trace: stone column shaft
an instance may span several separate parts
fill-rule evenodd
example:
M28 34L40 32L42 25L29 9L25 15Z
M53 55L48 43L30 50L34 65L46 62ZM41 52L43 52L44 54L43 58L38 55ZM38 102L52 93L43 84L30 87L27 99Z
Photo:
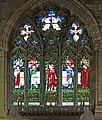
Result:
M95 55L96 59L96 63L95 61L96 65L95 68L96 68L95 72L96 70L96 101L95 114L95 120L102 120L102 48L99 48L96 52L96 57Z
M4 85L5 81L4 74L5 76L4 72L5 74L4 69L4 62L5 64L4 59L5 61L4 56L4 51L1 47L0 52L0 119L4 119L6 115L6 113L4 109L5 101L5 93L4 89L5 83Z

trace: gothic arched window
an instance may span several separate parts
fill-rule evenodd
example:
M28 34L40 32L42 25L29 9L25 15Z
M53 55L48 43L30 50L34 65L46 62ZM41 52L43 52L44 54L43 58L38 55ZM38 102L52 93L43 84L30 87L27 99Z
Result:
M18 27L15 32L14 38L10 44L10 53L11 77L12 93L11 104L16 105L20 102L24 106L38 106L43 105L52 106L59 105L64 106L89 105L90 98L89 89L90 83L91 65L91 61L92 53L91 55L92 45L92 41L91 41L84 23L77 17L72 14L67 10L63 8L60 9L53 6L49 6L51 7L45 9L40 12L31 14L22 18L21 23Z

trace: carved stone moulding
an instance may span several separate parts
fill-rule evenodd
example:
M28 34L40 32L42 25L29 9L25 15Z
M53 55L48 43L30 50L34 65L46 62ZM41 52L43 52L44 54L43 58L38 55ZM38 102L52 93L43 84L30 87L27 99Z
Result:
M27 116L25 117L38 116L64 116L62 115L67 116L79 116L84 113L84 106L75 106L77 107L71 106L44 106L36 107L32 107L26 106L28 107L22 107L20 105L18 111L21 116L23 117Z

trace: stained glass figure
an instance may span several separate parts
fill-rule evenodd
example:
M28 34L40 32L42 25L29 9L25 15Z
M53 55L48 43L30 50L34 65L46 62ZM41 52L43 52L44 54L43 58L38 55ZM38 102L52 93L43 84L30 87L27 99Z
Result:
M34 58L33 58L28 62L28 67L29 75L28 79L29 78L28 84L29 82L29 88L31 89L35 89L40 88L40 67L39 69L40 65L36 59Z
M47 100L46 104L49 105L55 105L57 101L56 99L57 97L57 86L58 80L56 70L54 64L50 63L48 63L46 67L46 102Z
M64 70L66 71L62 71L62 86L63 90L65 88L69 89L67 88L73 88L74 74L74 62L68 55L66 63L66 68Z
M83 30L81 29L79 24L78 21L74 21L71 28L70 28L68 32L73 35L73 39L76 43L79 39L79 34L83 34Z
M79 104L82 104L83 101L85 105L89 105L89 87L90 79L89 81L90 77L90 67L89 69L90 64L89 60L84 57L81 61L79 66L78 67L78 90L77 94L78 94L77 100Z
M14 72L15 84L15 88L20 88L24 86L24 63L21 58L18 58L14 60L13 63Z
M58 23L61 22L63 22L61 21L65 18L61 16L57 16L56 18L55 12L52 8L50 11L49 9L48 16L49 17L40 17L39 20L40 21L43 23L44 23L42 30L45 31L50 30L48 29L52 26L53 29L58 31L61 30L61 29Z
M84 60L83 58L81 62L82 68L80 74L81 72L81 87L84 88L88 88L89 82L90 72L89 65L89 61L88 60L84 58Z
M34 30L30 29L33 27L29 24L25 24L24 26L24 30L21 30L21 35L24 36L24 40L27 41L30 36L34 34Z
M56 90L57 78L55 69L53 64L49 64L47 73L48 75L48 90Z

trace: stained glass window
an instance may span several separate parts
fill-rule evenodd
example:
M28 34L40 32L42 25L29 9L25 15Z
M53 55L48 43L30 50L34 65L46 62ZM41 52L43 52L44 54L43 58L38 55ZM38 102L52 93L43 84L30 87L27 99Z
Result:
M41 106L39 105L48 106L74 106L78 105L79 106L84 104L89 105L90 94L89 91L90 82L91 66L90 68L92 55L91 53L92 47L90 38L83 22L77 17L76 18L61 10L55 9L52 7L44 12L45 13L40 12L34 16L34 14L26 20L29 20L23 23L19 27L14 39L11 45L10 49L10 53L12 64L11 63L13 94L12 101L14 105L17 105L19 101L25 106Z

